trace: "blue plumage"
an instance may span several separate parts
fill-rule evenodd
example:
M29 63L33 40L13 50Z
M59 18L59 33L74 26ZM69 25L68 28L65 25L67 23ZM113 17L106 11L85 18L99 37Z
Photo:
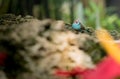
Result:
M80 22L75 22L72 24L72 28L76 30L80 30L81 29L81 25Z

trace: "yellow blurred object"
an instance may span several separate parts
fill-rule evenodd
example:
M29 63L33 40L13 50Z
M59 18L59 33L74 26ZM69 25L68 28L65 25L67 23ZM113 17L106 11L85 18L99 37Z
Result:
M113 38L112 37L108 32L107 30L103 29L99 28L101 29L96 30L96 35L98 39L100 42L100 43L106 51L108 55L112 57L114 60L120 64L120 49L116 43L115 43ZM111 42L106 42L109 41Z

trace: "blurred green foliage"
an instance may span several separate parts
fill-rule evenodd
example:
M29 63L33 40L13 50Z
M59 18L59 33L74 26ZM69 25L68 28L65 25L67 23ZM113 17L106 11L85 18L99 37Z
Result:
M101 27L103 27L109 30L114 30L114 29L120 32L120 21L119 17L115 14L110 15L110 11L115 10L113 9L107 12L108 8L103 8L103 6L97 5L96 4L93 0L89 0L88 5L88 7L84 7L83 9L83 2L82 4L81 0L50 0L28 0L30 1L24 0L0 0L0 16L1 14L12 13L18 15L31 15L36 17L40 19L50 18L53 19L60 19L68 23L72 23L75 19L80 19L80 21L85 22L85 25L92 27L95 29L97 25L96 19L97 19L96 15L96 11L99 11L100 17L100 23Z
M109 30L116 30L120 32L120 20L118 16L119 15L113 14L111 15L107 14L107 11L106 13L102 7L97 5L93 2L89 2L89 7L85 8L84 12L85 16L85 24L89 26L94 28L95 30L97 23L96 25L97 16L96 18L96 13L99 9L99 12L100 16L99 14L100 20L100 26L105 28Z
M3 0L5 1L1 0L0 1L0 14L7 13L9 6L10 0Z

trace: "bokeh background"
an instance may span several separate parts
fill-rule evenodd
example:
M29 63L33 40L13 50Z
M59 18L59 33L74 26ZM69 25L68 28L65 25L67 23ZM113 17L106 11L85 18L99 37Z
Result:
M108 28L113 29L115 28L113 24L115 24L114 23L119 25L119 21L118 17L120 16L120 4L119 6L120 1L118 0L0 0L0 14L11 13L18 15L23 15L23 16L27 15L31 15L39 19L51 18L52 19L58 20L62 20L68 23L72 23L74 20L79 18L79 19L87 25L92 26L90 27L95 27L95 22L96 16L95 18L96 10L96 9L99 10L101 19L102 26ZM110 19L113 18L112 20Z

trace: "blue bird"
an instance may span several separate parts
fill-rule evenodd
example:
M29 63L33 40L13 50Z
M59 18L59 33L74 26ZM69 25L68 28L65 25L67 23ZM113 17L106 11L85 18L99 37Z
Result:
M75 30L80 30L81 28L81 23L77 20L72 24L72 28Z
M72 23L74 24L71 24L65 23L65 27L69 30L71 30L77 34L80 32L81 33L86 33L90 35L91 35L95 32L94 31L92 28L84 26L79 20L76 20Z
M74 30L79 32L83 32L81 31L85 30L85 28L81 23L79 20L75 20L73 24L70 24L66 23L66 28L70 30Z

